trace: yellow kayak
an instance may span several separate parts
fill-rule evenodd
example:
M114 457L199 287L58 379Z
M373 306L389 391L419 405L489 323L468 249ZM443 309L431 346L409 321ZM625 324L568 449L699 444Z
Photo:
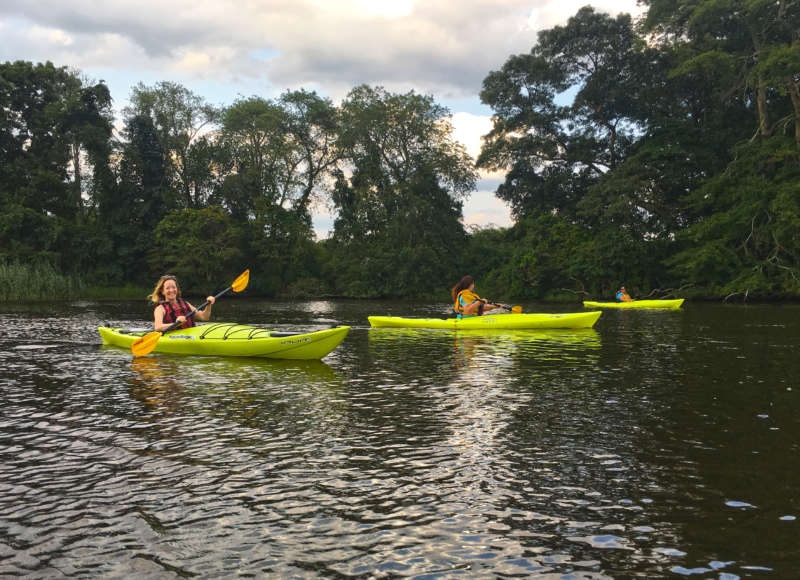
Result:
M350 330L349 325L316 331L302 332L277 332L256 327L231 323L213 323L196 326L188 329L177 329L164 334L158 340L153 352L187 355L254 357L281 359L319 359L327 355L342 342ZM152 330L130 330L119 328L99 327L98 329L104 344L130 349L132 343Z
M424 328L457 330L462 329L541 329L586 328L592 327L600 316L601 312L580 312L559 314L537 313L524 314L516 313L489 314L459 319L455 318L442 319L436 318L420 318L381 316L368 316L370 326L378 328Z
M677 309L681 307L685 299L670 299L666 300L637 300L630 302L604 302L584 301L583 306L589 308L607 308L630 309Z

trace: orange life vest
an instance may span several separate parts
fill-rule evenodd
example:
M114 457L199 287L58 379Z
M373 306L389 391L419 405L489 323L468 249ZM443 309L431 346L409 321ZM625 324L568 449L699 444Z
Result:
M480 299L480 297L475 293L467 289L465 289L458 293L454 305L455 312L459 317L464 316L473 316L475 315L464 314L464 307Z

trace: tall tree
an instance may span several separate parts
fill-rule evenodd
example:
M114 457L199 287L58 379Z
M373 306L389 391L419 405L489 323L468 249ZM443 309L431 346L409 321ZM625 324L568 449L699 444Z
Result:
M214 130L219 116L219 110L183 86L172 82L160 82L150 88L140 83L133 88L130 100L132 104L124 110L125 118L146 117L150 119L158 138L169 186L174 189L177 201L183 208L198 208L204 206L212 192L213 179L209 153L210 144L208 134Z
M103 82L86 87L78 72L48 63L19 62L0 64L0 108L4 113L0 118L0 201L3 211L0 221L0 253L17 260L44 257L70 269L80 269L94 263L91 247L84 244L85 234L77 225L84 223L88 208L101 189L113 185L109 164L111 127L110 94ZM85 163L93 168L84 181L82 168Z
M726 148L701 181L688 188L683 200L692 215L688 227L676 236L683 247L669 261L674 272L711 294L736 292L775 296L796 295L800 290L800 246L796 234L799 192L797 183L800 160L797 147L800 142L800 96L797 91L800 73L800 3L796 0L715 0L689 0L679 3L662 0L645 0L649 8L646 29L663 50L671 50L677 57L670 74L674 78L702 78L713 88L714 100L738 114L729 118L727 125L739 132L736 140L718 139ZM733 135L720 124L713 124L705 117L701 122L719 137Z
M689 49L679 71L684 72L712 65L720 69L729 71L730 81L720 88L727 92L723 97L728 98L738 92L744 92L752 106L756 134L763 138L770 137L778 126L786 126L786 114L793 122L788 123L796 138L800 137L800 95L798 89L800 75L800 0L686 0L678 3L673 0L641 0L649 9L644 23L646 31L665 44L683 44Z
M540 32L538 41L529 54L511 56L501 70L490 73L484 81L480 99L495 111L494 127L487 137L477 165L487 169L507 171L506 181L498 188L498 196L509 203L516 218L557 211L565 217L574 216L576 204L604 173L614 169L628 154L633 143L642 130L643 111L636 97L642 85L643 60L639 50L642 43L634 33L630 16L622 13L614 19L585 6L566 25Z
M114 186L109 165L112 148L113 113L111 108L112 100L108 87L103 82L92 85L72 87L68 94L64 116L59 129L69 141L74 202L77 208L83 205L83 198L94 200L94 193L103 189ZM87 164L91 173L87 172Z
M270 288L275 289L290 283L300 274L306 271L305 265L313 235L310 207L315 198L323 195L326 183L339 157L335 144L338 133L337 112L331 103L312 92L296 91L284 93L277 102L256 97L238 100L223 113L220 145L231 157L231 169L213 200L221 204L236 218L250 222L253 255L269 264Z
M174 191L169 187L164 153L154 124L150 116L136 115L126 119L121 141L117 144L120 155L115 167L117 175L117 187L105 189L98 205L99 218L110 238L109 259L98 264L98 268L108 280L118 283L140 281L150 276L146 266L146 254L152 245L152 233L161 220L179 207L174 195Z
M292 142L293 156L298 160L295 179L289 180L297 190L292 196L294 209L302 215L308 215L310 202L314 201L314 196L323 197L322 191L328 183L333 171L340 159L340 152L336 145L339 134L339 115L332 103L313 92L299 90L288 91L281 96L279 103L286 113L288 139Z
M435 103L432 97L414 93L392 94L381 88L361 86L352 90L342 105L343 122L340 143L345 161L333 193L333 203L337 212L332 245L339 264L347 262L351 269L338 269L335 275L340 291L357 295L398 295L410 291L419 294L443 291L455 275L464 233L460 220L463 200L474 188L477 179L471 161L462 146L452 139L452 128L445 108Z

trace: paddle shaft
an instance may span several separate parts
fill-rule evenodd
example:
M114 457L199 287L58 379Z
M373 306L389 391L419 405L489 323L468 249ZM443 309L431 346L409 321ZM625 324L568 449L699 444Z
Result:
M185 317L187 320L195 315L198 311L202 310L207 307L211 302L207 300L200 306L196 308L192 311ZM168 332L184 323L176 321L164 330L160 332L164 333ZM232 285L226 288L219 293L214 296L215 300L226 293L232 289Z

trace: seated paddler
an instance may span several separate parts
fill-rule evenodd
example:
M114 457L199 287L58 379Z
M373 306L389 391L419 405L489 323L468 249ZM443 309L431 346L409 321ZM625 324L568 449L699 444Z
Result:
M617 302L632 302L633 300L627 292L625 286L621 285L616 294L616 298Z
M487 299L481 297L474 292L475 283L471 276L466 275L451 289L451 293L457 318L462 318L476 316L480 316L496 309L503 309L502 305L489 303Z
M206 321L210 319L211 313L211 305L216 301L214 296L207 296L208 305L202 310L197 311L193 316L188 316L195 308L181 297L181 292L176 277L172 275L165 275L159 279L152 294L147 297L156 305L154 311L154 331L164 331L172 324L176 322L180 323L180 328L187 328L195 326L194 320Z

